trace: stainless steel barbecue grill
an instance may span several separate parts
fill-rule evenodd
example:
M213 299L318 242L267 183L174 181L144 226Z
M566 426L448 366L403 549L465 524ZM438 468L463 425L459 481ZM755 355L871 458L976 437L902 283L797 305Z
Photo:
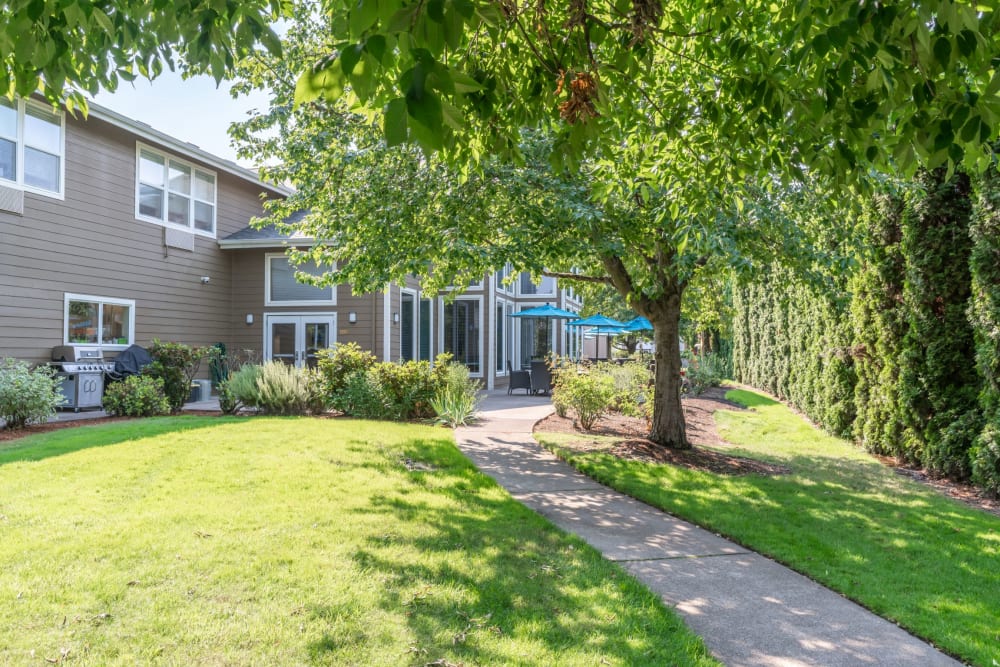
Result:
M77 411L88 408L100 408L102 404L105 374L114 370L114 362L104 360L102 349L93 346L64 345L53 347L51 365L57 369L56 375L61 381L61 388L65 401L61 408Z

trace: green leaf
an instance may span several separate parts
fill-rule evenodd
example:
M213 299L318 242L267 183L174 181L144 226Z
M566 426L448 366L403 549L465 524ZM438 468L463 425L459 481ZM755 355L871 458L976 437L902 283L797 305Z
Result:
M407 141L407 104L405 98L397 98L390 101L384 108L383 129L384 135L387 145L391 147L403 144Z
M467 93L480 91L485 88L476 80L470 76L460 71L451 70L451 78L455 91L459 93Z
M941 36L935 41L933 49L935 59L936 59L943 69L947 69L949 64L952 50L952 46L950 40L946 37Z
M360 59L364 49L364 44L349 45L341 51L339 58L340 63L343 74L348 75L353 73L356 65Z
M350 11L349 24L350 36L354 39L360 39L363 34L377 21L379 12L378 4L376 0L359 0Z

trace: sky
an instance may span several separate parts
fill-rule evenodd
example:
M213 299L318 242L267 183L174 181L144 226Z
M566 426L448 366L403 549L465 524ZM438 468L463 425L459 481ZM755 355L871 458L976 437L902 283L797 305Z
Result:
M115 93L102 92L93 99L96 103L151 126L178 139L192 143L217 156L251 167L247 161L238 160L227 133L230 123L246 118L249 110L255 108L264 109L267 105L267 95L261 92L234 101L225 82L217 88L214 80L209 76L200 76L183 80L179 74L167 71L152 82L139 78L132 84L123 81Z

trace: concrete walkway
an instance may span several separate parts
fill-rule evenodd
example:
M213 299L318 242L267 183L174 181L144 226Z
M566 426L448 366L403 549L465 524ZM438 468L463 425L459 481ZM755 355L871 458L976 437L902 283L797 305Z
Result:
M703 638L714 656L729 666L882 665L956 666L960 664L889 622L787 568L731 542L594 482L540 447L531 436L533 424L553 411L547 398L507 395L502 392L490 394L481 408L482 420L477 426L457 429L458 447L483 471L507 489L512 496L567 531L576 534L635 576L681 614L691 629Z

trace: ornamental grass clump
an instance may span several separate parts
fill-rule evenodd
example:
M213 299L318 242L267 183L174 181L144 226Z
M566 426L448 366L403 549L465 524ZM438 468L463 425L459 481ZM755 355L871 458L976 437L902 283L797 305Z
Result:
M439 367L443 370L439 374L440 383L430 403L434 413L433 423L454 428L471 423L475 418L481 399L479 382L470 378L468 369L464 364L448 363Z
M54 370L44 365L32 369L27 362L5 357L0 363L0 417L5 423L7 429L17 429L33 423L42 423L55 414L55 409L65 402L60 390L60 380L54 376Z

